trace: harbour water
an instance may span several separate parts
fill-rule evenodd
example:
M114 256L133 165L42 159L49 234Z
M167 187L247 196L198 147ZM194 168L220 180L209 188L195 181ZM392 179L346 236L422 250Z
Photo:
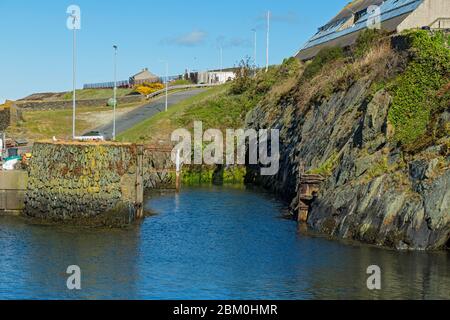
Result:
M150 196L146 207L156 213L140 224L123 230L90 229L36 225L19 218L0 217L0 299L450 299L450 252L399 252L314 237L299 232L295 222L282 218L286 206L269 194L240 188L199 187L185 189L178 195L171 193ZM378 264L382 272L382 291L370 291L367 287L367 267ZM70 291L66 285L68 265L78 265L81 269L82 290Z

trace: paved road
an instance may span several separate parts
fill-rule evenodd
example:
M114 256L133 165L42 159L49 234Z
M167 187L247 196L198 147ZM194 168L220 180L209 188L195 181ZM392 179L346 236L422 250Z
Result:
M157 100L119 116L116 120L116 136L139 123L165 110L165 96L163 96ZM193 90L176 92L169 95L168 100L169 108L181 101L205 91L205 89L197 89ZM92 131L99 131L105 138L110 139L112 138L113 122L95 129Z

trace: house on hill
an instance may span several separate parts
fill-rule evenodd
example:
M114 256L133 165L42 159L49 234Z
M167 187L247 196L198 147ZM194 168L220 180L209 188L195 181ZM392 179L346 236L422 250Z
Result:
M407 29L422 28L434 30L441 30L450 29L450 0L354 0L347 5L333 19L323 26L319 28L317 32L295 56L301 60L308 60L314 58L320 50L326 47L348 47L355 43L359 35L364 29L377 27L390 33L397 33Z
M131 77L129 81L132 86L141 84L146 83L152 83L157 82L159 81L159 77L150 72L146 67L145 69Z

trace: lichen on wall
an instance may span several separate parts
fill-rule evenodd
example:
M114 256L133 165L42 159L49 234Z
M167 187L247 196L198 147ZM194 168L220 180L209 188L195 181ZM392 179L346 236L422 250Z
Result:
M26 206L25 213L29 216L48 220L63 221L87 221L106 225L125 224L132 222L135 218L136 211L134 201L136 197L137 146L129 144L68 143L56 143L44 142L35 144L33 148L33 158L30 163L28 188L25 202Z

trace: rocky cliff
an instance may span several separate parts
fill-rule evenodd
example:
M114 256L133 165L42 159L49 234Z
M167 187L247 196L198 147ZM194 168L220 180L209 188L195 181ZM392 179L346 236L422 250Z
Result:
M432 59L434 52L423 55L417 50L427 50L433 36L422 34L376 40L364 54L334 58L313 72L311 67L317 67L317 61L301 66L301 71L294 77L274 86L264 101L248 114L246 122L249 128L280 128L280 172L274 176L259 176L257 168L248 168L247 181L262 185L292 202L291 209L295 212L298 202L296 195L299 179L299 168L302 163L310 173L322 174L326 179L311 207L307 223L311 230L338 238L351 239L371 244L399 249L430 250L449 247L450 229L450 164L449 145L450 101L449 96L450 52L442 37L437 57ZM432 79L428 82L424 75L428 72Z

